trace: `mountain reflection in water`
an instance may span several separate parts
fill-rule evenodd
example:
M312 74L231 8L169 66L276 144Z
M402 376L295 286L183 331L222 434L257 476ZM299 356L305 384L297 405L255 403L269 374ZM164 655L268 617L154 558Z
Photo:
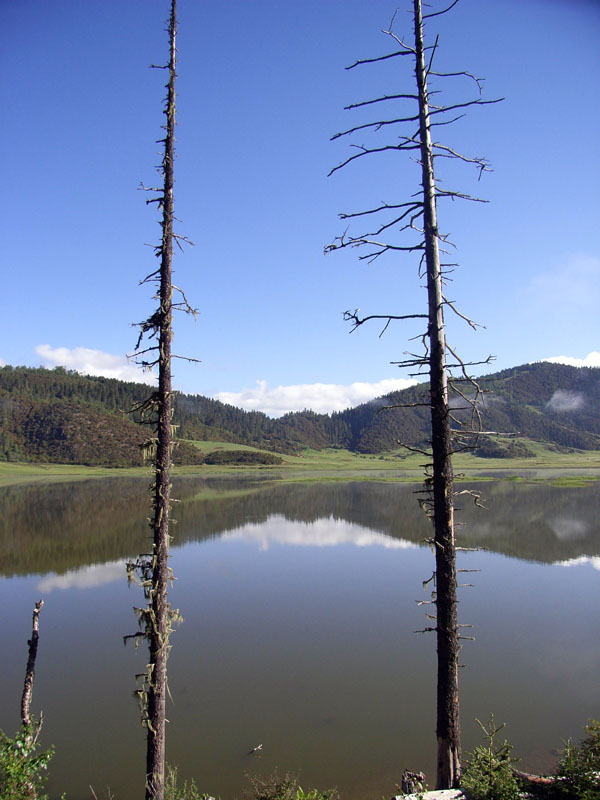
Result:
M181 778L196 777L201 790L223 798L241 797L246 787L244 772L301 771L302 786L339 786L347 800L392 794L404 768L424 769L433 781L435 746L435 641L412 633L431 624L415 601L429 598L421 583L432 575L433 557L424 540L432 533L410 485L368 482L275 485L263 481L179 479L175 483L176 504L172 565L177 579L170 600L183 612L184 624L175 632L169 670L174 703L169 710L168 759L179 766ZM144 744L132 695L135 674L143 669L145 653L122 647L122 636L136 629L131 607L142 603L140 590L127 588L124 562L149 547L147 480L119 479L1 489L0 493L0 602L12 612L3 621L3 681L0 687L0 726L8 732L16 729L32 603L45 596L34 704L45 711L45 742L58 748L50 770L51 796L88 797L90 782L97 792L109 784L120 800L128 800L142 792ZM482 484L486 512L463 497L458 544L486 551L460 553L460 566L483 571L465 576L476 588L460 590L460 621L474 624L477 641L465 643L460 689L465 749L478 742L474 716L509 722L507 733L527 769L549 769L564 737L578 737L587 718L600 716L597 699L600 656L597 598L600 585L600 485L570 488L497 482ZM247 751L258 742L265 744L260 757L248 758Z
M379 534L389 538L386 544L376 538L372 543L390 547L411 543L421 546L431 530L415 499L414 486L405 484L355 482L349 483L269 485L252 481L181 479L175 482L175 494L180 500L175 513L174 547L237 530L250 521L260 526L278 514L288 520L307 523L331 519L335 524L322 525L320 533L313 529L311 545L333 545L337 535L362 537ZM8 487L0 491L0 575L62 573L93 564L118 561L137 554L148 547L148 499L145 479L116 479L75 483ZM571 488L496 482L482 485L486 510L478 509L465 497L456 518L465 525L457 530L458 543L528 560L550 563L600 555L597 508L600 500L600 484ZM363 528L362 533L342 533L341 527L336 534L334 525L341 521Z

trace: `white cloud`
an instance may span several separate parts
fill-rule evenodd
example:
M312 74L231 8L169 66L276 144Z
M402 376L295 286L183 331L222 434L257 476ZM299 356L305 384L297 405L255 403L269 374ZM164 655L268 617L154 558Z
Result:
M46 367L60 366L83 374L101 376L109 378L152 384L156 382L154 374L143 370L129 361L125 356L110 354L97 350L80 347L71 349L63 347L53 348L49 345L43 344L35 348L36 353L44 360Z
M278 417L288 412L309 409L319 413L329 413L333 411L341 411L368 401L380 396L415 385L418 381L401 378L397 379L385 379L376 383L356 382L348 385L319 383L282 386L269 388L266 381L258 380L256 388L244 389L240 392L220 392L214 395L215 399L250 411L261 411L273 417Z
M549 357L541 360L546 362L557 363L578 367L600 367L600 351L592 351L585 358L580 358L563 355Z
M99 586L119 580L124 580L126 572L125 566L126 562L120 560L99 565L91 565L82 569L69 571L60 575L52 575L45 578L38 584L37 589L42 592L47 593L55 589L64 590L74 588L85 589Z
M388 549L411 549L419 547L415 543L385 535L368 529L360 525L336 519L332 517L319 519L310 523L285 520L284 516L274 515L265 522L260 524L252 523L234 531L224 534L222 538L226 540L241 540L251 543L257 543L262 551L267 550L274 544L292 546L328 547L350 544L359 547L379 546Z

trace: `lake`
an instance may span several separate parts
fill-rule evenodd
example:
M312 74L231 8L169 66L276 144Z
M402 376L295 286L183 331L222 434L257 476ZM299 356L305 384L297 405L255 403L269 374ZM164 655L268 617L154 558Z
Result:
M394 793L404 768L426 771L430 785L435 782L435 641L432 634L413 633L428 626L425 582L433 572L433 554L423 540L432 534L410 484L374 482L274 483L256 480L190 479L175 481L176 519L171 563L177 580L169 598L185 619L173 634L168 678L174 702L168 704L167 754L182 778L195 777L200 789L225 800L242 796L249 786L245 773L298 772L304 788L338 786L344 798L374 800ZM16 730L34 601L44 598L32 712L44 711L43 742L57 746L48 781L51 797L90 798L89 784L100 798L109 786L119 800L143 796L145 740L134 698L135 674L144 670L147 650L123 644L123 636L137 629L132 607L143 604L141 590L127 585L124 561L149 547L147 480L118 478L75 483L8 487L0 491L0 587L3 679L0 683L0 726L10 735ZM480 740L475 718L507 723L506 734L526 770L550 770L566 736L579 737L589 717L600 717L600 621L600 482L575 489L540 484L499 481L479 484L488 510L476 509L468 498L461 498L459 545L486 549L459 553L459 568L482 571L461 573L459 613L465 632L461 676L461 711L465 751ZM258 743L264 746L259 756L247 755Z

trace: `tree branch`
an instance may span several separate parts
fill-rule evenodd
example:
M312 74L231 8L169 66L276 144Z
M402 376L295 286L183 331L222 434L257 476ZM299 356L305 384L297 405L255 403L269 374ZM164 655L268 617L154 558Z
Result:
M394 57L401 56L410 55L413 51L410 49L405 49L407 50L394 52L386 55L374 58L358 60L351 65L346 67L345 69L348 70L354 69L355 67L371 63L375 63L387 60Z
M454 0L448 7L443 10L436 12L432 12L428 14L423 14L423 20L424 20L445 14L453 8L460 0Z
M375 99L354 103L344 107L344 110L350 110L361 107L385 101L389 100L406 99L418 100L418 96L410 94L399 94L395 95L385 95Z

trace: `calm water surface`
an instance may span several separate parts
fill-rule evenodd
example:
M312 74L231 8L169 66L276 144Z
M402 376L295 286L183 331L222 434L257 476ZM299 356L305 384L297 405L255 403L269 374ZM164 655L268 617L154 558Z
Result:
M431 533L409 485L374 483L291 485L192 479L175 484L178 504L172 565L178 579L170 598L186 620L173 634L169 676L173 701L168 708L168 758L183 778L195 776L200 789L225 799L240 797L247 787L246 772L300 771L303 786L338 786L344 798L378 798L392 794L404 768L423 769L434 783L435 733L435 640L413 632L432 624L416 601L429 599L422 583L432 575L433 555L423 541ZM9 732L16 730L33 603L44 597L33 709L45 711L44 743L57 745L48 783L52 797L89 798L89 783L100 797L108 785L120 800L142 796L145 746L133 693L136 673L144 670L146 650L123 645L122 635L136 631L132 606L143 604L139 589L127 587L124 560L148 548L147 505L144 480L113 479L66 485L11 487L0 491L0 587L3 679L0 683L0 727ZM474 717L508 722L507 735L528 770L550 769L565 737L578 737L588 717L599 717L600 629L598 609L600 562L600 485L568 489L500 482L484 485L487 512L465 504L459 544L487 549L460 554L464 577L474 587L460 589L460 618L476 641L464 641L461 697L464 747L469 750L479 741ZM261 757L247 756L250 747L263 743Z

